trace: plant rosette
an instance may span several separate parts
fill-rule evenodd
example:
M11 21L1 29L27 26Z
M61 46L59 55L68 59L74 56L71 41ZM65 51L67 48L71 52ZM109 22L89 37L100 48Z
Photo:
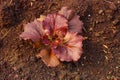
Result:
M73 61L77 61L79 60L81 56L83 51L82 49L83 43L82 45L83 38L80 34L79 36L78 33L82 33L82 29L83 23L79 18L81 16L76 15L72 10L70 10L66 7L62 7L60 11L58 13L52 14L48 14L47 16L41 15L40 18L36 19L32 22L24 25L24 32L21 33L20 37L25 40L31 40L35 43L38 43L43 46L40 52L36 55L37 57L42 59L42 60L47 66L54 67L60 64L61 61L66 61L68 62Z

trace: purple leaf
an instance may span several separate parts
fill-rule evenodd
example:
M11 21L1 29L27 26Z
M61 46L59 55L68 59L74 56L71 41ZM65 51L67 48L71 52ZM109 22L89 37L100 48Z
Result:
M82 33L83 22L79 20L79 16L77 15L75 15L69 22L69 31L73 32Z
M73 61L77 61L79 60L81 56L83 51L82 50L82 46L83 37L77 34L82 32L82 28L83 24L82 21L79 20L79 16L78 15L74 15L72 10L68 10L67 7L63 7L58 13L59 14L49 14L46 16L42 16L38 19L33 21L34 22L29 23L24 26L24 32L19 36L25 40L30 39L34 42L38 42L44 46L44 47L37 56L38 57L40 57L47 66L55 67L56 66L60 63L59 60L62 61L68 61L66 62Z
M70 33L68 32L65 37L64 40L65 41L64 45L60 46L56 47L58 48L53 49L54 51L55 54L56 52L56 56L62 61L69 61L67 62L72 61L76 61L81 57L82 51L82 45L83 37L81 36L79 36L75 33Z
M62 8L58 13L62 15L68 19L69 21L69 25L68 23L69 27L69 31L73 32L82 33L83 22L79 20L79 16L74 14L72 10L68 10L68 8L66 7L62 7Z
M47 16L44 21L43 24L44 28L48 31L49 35L51 32L51 34L64 35L65 35L66 31L67 33L68 25L68 20L63 17L63 16L56 14L51 14L47 15Z
M66 7L62 7L60 11L58 13L64 16L65 18L69 19L72 14L72 10L68 10L68 8Z
M29 23L25 25L24 26L24 32L19 36L25 40L30 39L35 42L35 41L39 41L39 40L44 33L42 25L42 22L38 21L39 20L34 20L34 22Z

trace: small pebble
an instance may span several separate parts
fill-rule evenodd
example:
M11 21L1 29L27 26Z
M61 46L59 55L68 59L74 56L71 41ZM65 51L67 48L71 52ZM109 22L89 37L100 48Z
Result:
M12 67L14 71L17 71L17 68L16 67Z
M75 78L75 80L81 80L79 75L78 74Z
M109 14L110 15L107 15L108 20L110 20L114 17L113 16Z
M106 1L109 8L113 10L116 10L117 8L115 4L113 4L115 3L108 0L104 0Z
M18 78L19 76L20 75L16 74L15 73L14 78Z
M108 49L108 46L103 44L103 47L107 49Z
M67 72L65 71L61 71L61 74L59 76L59 80L64 80L64 79L67 74Z
M38 60L36 57L32 56L30 57L30 61L35 62L39 61Z
M95 36L98 37L101 35L99 33L95 33Z
M98 24L99 22L100 21L96 20L95 23Z
M109 8L113 10L116 10L117 9L116 5L112 2L109 3Z
M117 1L118 5L120 2L120 1Z
M92 15L88 14L88 18L89 17Z
M99 10L99 12L97 13L102 14L103 12L103 10Z
M120 21L117 19L112 22L113 24L114 25L118 25L116 24Z
M54 77L55 75L56 77L56 71L55 73L54 71L49 74Z

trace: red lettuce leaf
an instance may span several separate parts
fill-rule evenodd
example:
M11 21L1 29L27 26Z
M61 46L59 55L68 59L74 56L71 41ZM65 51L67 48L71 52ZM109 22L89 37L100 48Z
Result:
M35 41L39 41L39 40L44 33L43 26L42 27L42 22L38 21L39 20L34 20L34 22L29 23L25 25L24 26L24 32L19 36L25 40L30 39L35 42Z
M54 49L53 48L54 52L55 54L56 52L56 56L62 61L69 61L67 62L72 61L76 61L81 57L82 53L82 45L83 37L78 35L75 33L68 32L64 38L65 43L63 44L65 45L61 45Z
M68 8L66 7L62 7L60 11L58 13L62 15L69 20L69 25L68 23L69 27L69 31L73 32L82 33L83 22L79 19L81 17L75 14L74 13L72 10L68 10Z

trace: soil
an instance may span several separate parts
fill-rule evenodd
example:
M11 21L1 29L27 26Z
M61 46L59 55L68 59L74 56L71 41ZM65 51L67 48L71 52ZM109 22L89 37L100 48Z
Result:
M0 80L120 80L120 0L0 0ZM84 24L83 31L82 35L83 35L85 39L83 43L83 50L84 52L81 58L78 62L72 63L74 62L68 62L70 63L65 62L61 63L58 67L52 68L46 66L41 60L42 59L37 59L35 56L39 51L40 50L35 48L26 41L23 40L18 36L22 33L23 29L23 25L34 20L34 19L39 17L42 14L46 14L53 13L59 11L63 6L67 6L71 9L75 10L75 11L80 17Z

